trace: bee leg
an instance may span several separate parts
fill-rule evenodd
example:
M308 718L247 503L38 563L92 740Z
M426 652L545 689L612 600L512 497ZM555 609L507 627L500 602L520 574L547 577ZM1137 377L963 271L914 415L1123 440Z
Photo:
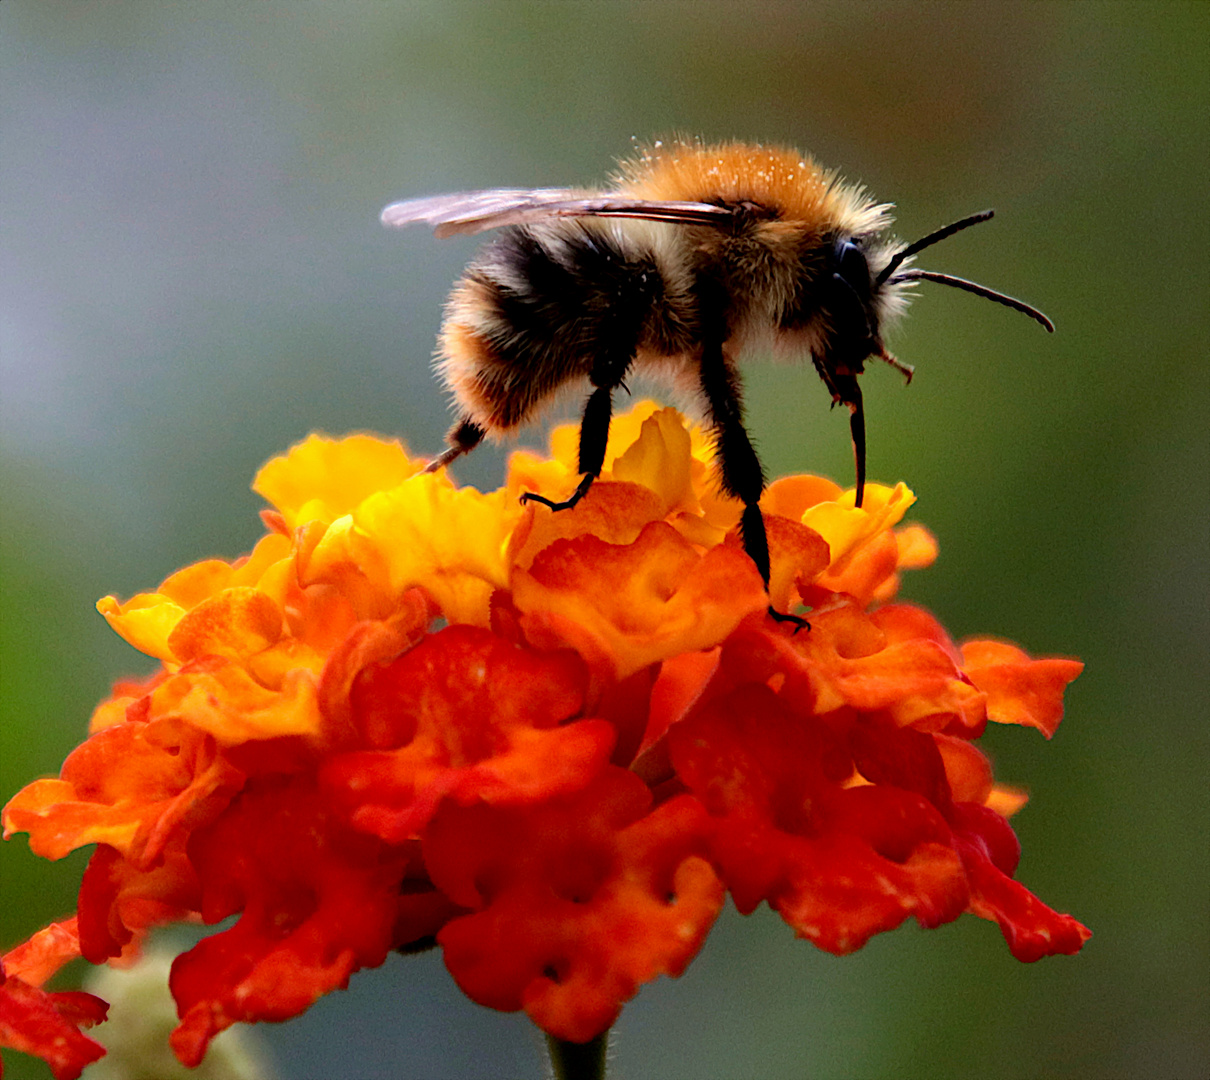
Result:
M910 385L914 374L914 366L903 362L887 352L885 347L879 345L879 351L876 355L885 362L900 372L905 378L905 385Z
M521 503L535 502L547 506L553 511L571 509L582 499L602 470L606 449L612 411L612 385L596 385L586 404L581 423L579 453L579 467L582 477L577 487L567 499L557 502L539 494L527 493L521 496Z
M555 511L571 509L583 498L603 469L612 414L612 391L621 385L633 358L638 331L636 326L632 334L598 355L590 375L590 381L594 388L587 401L582 415L579 444L578 463L581 479L577 487L567 499L556 502L538 494L528 493L521 497L522 503L537 502Z
M725 360L721 339L707 340L703 348L701 363L701 386L707 401L713 426L723 490L744 502L740 531L745 551L756 565L767 590L770 582L771 564L766 530L759 504L764 485L763 470L743 423L737 376ZM770 605L768 614L777 621L793 623L796 631L810 626L799 616L778 612Z
M447 466L458 457L475 448L484 438L485 432L480 426L468 418L464 418L453 426L447 437L449 444L448 448L427 464L421 472L430 473Z
M863 401L861 391L855 378L849 378L842 401L851 410L850 424L855 463L856 479L855 506L862 507L866 474L866 443Z
M573 508L583 498L596 478L596 474L585 474L571 495L567 499L560 501L554 501L545 496L536 493L526 492L519 498L522 504L533 502L549 507L553 511L559 511Z

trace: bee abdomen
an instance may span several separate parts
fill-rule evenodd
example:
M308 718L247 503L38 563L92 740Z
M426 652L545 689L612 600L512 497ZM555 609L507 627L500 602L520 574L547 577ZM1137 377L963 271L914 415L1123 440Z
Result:
M591 377L604 363L625 366L635 354L662 291L662 279L651 257L626 251L620 238L607 229L569 223L540 228L513 228L503 231L464 275L451 296L440 337L438 368L443 380L467 414L488 432L500 434L523 424L571 382Z

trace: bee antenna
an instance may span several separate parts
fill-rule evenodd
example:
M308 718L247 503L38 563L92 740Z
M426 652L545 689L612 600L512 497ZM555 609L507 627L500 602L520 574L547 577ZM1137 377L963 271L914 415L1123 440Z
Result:
M895 276L894 281L926 280L952 286L999 303L1028 315L1043 326L1047 331L1052 333L1056 330L1053 322L1041 311L1022 301L973 282L950 275L921 269L909 269Z
M875 286L881 286L907 258L930 246L971 226L992 219L995 210L989 209L969 216L942 227L896 252L875 281Z

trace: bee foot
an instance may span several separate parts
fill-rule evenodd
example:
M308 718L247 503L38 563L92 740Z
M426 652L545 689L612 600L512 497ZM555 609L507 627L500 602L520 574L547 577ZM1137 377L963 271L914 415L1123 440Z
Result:
M535 493L525 493L520 497L520 501L523 505L531 502L535 502L545 506L556 512L571 509L584 497L595 478L593 474L586 474L576 489L568 499L557 502L546 497Z
M796 634L801 630L810 630L810 623L806 620L798 616L792 614L779 612L770 605L768 611L769 616L776 622L793 624L794 628L793 633Z

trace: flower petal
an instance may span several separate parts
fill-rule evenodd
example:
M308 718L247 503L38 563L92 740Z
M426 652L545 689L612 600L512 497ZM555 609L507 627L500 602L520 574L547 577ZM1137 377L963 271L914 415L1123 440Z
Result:
M17 831L29 832L31 849L43 857L57 859L85 844L98 843L114 846L143 866L156 860L174 831L216 817L242 783L242 774L221 757L212 738L186 726L124 722L100 730L67 757L58 780L36 780L16 795L4 809L5 836Z
M261 468L252 488L280 510L290 527L296 527L310 520L330 522L351 511L372 494L395 487L421 470L424 462L410 459L401 443L358 433L338 440L314 433L284 455L273 459Z
M504 491L485 495L471 488L457 489L442 475L424 473L388 491L379 492L366 498L353 513L354 535L353 551L358 558L366 551L383 560L393 595L420 584L430 593L449 622L487 625L490 592L508 583L508 569L505 556L511 532L524 512L519 505L506 499Z
M692 440L680 416L674 409L666 408L657 411L643 421L637 438L612 463L610 471L613 480L631 482L642 485L660 496L664 516L679 510L692 514L700 513L701 507L692 483L693 471Z
M77 918L73 916L62 921L52 923L35 933L30 939L3 955L4 970L7 975L19 978L30 986L40 987L47 981L65 964L81 956Z
M554 1036L582 1043L607 1029L641 984L661 974L679 975L700 947L723 902L722 886L702 854L708 822L698 801L683 796L649 812L651 799L645 785L630 773L611 767L581 792L527 807L445 806L437 816L425 841L425 856L435 883L457 902L479 910L448 923L437 936L452 974L471 999L506 1012L524 1008L534 1022Z
M199 943L174 961L170 985L182 1019L170 1042L182 1062L193 1067L200 1061L211 1038L236 1021L283 1020L302 1012L323 994L346 985L349 975L360 967L381 965L393 944L399 886L406 860L377 841L344 828L324 808L315 788L302 779L289 782L267 781L249 787L225 817L194 836L189 852L202 884L202 912L210 924L242 911L236 925Z
M266 687L240 665L218 662L194 665L165 680L150 696L150 715L152 719L173 719L212 735L223 745L233 745L252 739L264 739L290 735L318 735L321 725L317 696L317 678L307 668L295 668L287 673L279 690Z
M114 631L139 651L166 662L175 663L175 657L168 643L170 634L185 613L185 609L168 597L157 593L137 595L123 604L112 596L107 596L98 601L96 606Z
M78 902L80 950L86 960L97 965L115 957L129 958L137 954L148 934L154 928L174 922L196 921L200 905L200 887L197 875L186 853L185 836L177 834L165 847L156 863L149 867L137 866L112 847L100 843L90 860L82 881Z
M210 654L244 661L279 641L283 630L282 613L270 597L256 589L244 586L226 589L196 605L176 624L168 639L168 645L175 657L184 663Z
M1034 962L1046 956L1077 953L1092 933L1070 915L1062 914L1047 906L1010 876L1015 866L1014 850L1006 850L1002 830L1011 831L1002 817L990 809L969 805L961 807L963 813L956 828L958 845L971 886L970 910L978 916L997 922L1014 957L1023 962Z
M514 573L513 599L521 614L521 625L530 642L543 648L570 646L580 653L601 677L620 680L647 665L679 653L710 648L722 641L746 615L766 608L767 596L753 563L740 551L720 546L701 555L667 523L653 522L644 528L633 543L612 545L591 535L555 542L540 553L529 570Z
M635 541L645 526L666 516L663 503L658 494L639 484L597 481L574 508L554 513L544 508L532 508L513 536L509 557L514 567L528 569L539 552L559 540L591 535L613 544L629 544Z
M866 484L863 506L859 508L850 503L852 494L838 497L837 501L823 501L809 508L802 514L801 522L821 535L829 545L832 557L831 572L840 574L864 544L897 524L917 498L902 482L892 489L879 484Z
M963 666L971 682L988 697L988 718L997 722L1033 726L1050 739L1062 718L1064 689L1084 669L1080 661L1056 658L1033 660L1022 650L1010 644L991 640L971 640L962 646Z
M902 788L875 784L845 789L829 777L840 771L842 747L828 727L791 714L767 686L750 684L711 702L669 732L673 765L688 787L703 799L717 823L712 852L740 911L747 914L765 899L802 936L839 955L861 947L873 934L894 928L910 915L929 927L957 918L968 902L966 880L945 819L925 798Z
M352 722L365 749L336 754L322 768L323 789L345 819L358 828L397 844L420 833L444 796L465 803L480 799L501 804L536 801L553 794L579 789L605 764L615 736L611 725L596 719L559 725L578 712L583 702L584 668L570 653L543 654L521 649L478 627L448 627L392 662L365 667L352 689Z
M106 1003L93 995L81 992L47 993L8 972L6 963L0 960L0 1045L39 1057L47 1063L56 1080L76 1080L85 1066L105 1055L105 1049L81 1033L78 1028L104 1020L108 1009Z

